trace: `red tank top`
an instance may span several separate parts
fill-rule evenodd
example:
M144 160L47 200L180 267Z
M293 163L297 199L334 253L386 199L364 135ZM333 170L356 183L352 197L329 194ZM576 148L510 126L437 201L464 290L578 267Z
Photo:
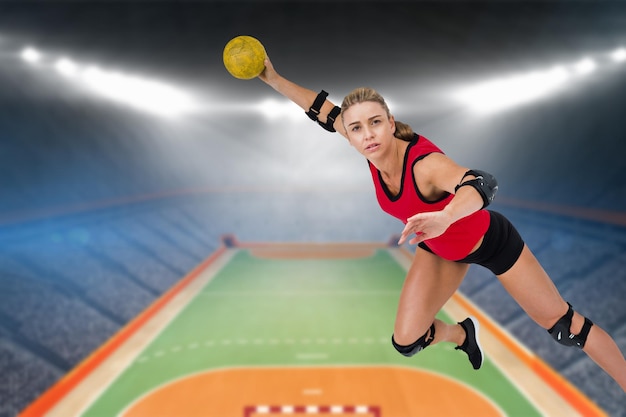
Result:
M421 212L441 211L452 199L454 194L447 194L437 201L427 201L418 190L413 173L413 166L421 159L433 152L443 153L439 148L423 136L415 134L415 138L408 146L405 156L401 187L399 192L395 197L391 194L383 181L380 173L376 167L368 161L374 184L378 203L384 211L405 223L409 217ZM435 238L423 241L434 253L448 260L460 260L467 256L489 227L490 219L489 213L483 209L461 219L454 223L441 235Z

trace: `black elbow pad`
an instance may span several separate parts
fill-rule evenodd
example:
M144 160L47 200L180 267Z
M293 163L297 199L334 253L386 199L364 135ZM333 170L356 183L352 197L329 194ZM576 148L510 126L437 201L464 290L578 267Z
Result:
M471 186L477 190L483 199L483 208L487 207L495 198L498 188L498 184L496 178L490 173L480 170L470 170L465 173L464 178L469 175L475 176L476 178L465 181L463 181L455 187L455 193L460 187L467 186Z
M322 127L326 130L330 132L335 132L334 126L334 122L341 112L341 108L337 106L333 107L327 116L327 121L324 123L318 120L318 116L328 94L326 91L322 90L316 97L308 112L304 112L311 120L315 121Z

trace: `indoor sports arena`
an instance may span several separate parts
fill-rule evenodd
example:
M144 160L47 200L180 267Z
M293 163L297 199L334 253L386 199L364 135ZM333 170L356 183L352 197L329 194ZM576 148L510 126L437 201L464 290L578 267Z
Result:
M626 3L611 1L384 1L238 0L168 1L121 0L113 2L8 0L0 6L0 417L255 417L266 416L471 417L626 417L626 363L626 187ZM325 91L336 106L356 87L372 87L384 97L394 121L402 121L462 167L487 171L497 178L497 194L488 207L508 218L576 317L591 319L589 334L560 326L576 346L538 324L510 293L503 277L472 263L459 286L436 313L435 322L453 325L473 317L482 361L478 370L454 343L438 343L446 334L440 330L406 357L392 339L401 298L410 277L433 272L420 263L425 248L402 238L404 222L382 211L370 168L378 158L359 155L355 131L346 129L349 139L320 127L297 102ZM242 34L259 40L268 58L260 75L241 80L225 68L225 44ZM532 289L533 276L522 276L529 300L544 295ZM271 70L294 83L271 88ZM622 361L603 361L617 352Z

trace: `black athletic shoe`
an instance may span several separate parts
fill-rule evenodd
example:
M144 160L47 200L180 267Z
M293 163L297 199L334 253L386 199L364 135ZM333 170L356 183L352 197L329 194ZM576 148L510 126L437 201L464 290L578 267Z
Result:
M468 356L470 362L475 370L479 369L482 365L483 361L483 356L478 335L479 329L479 322L473 317L469 317L458 323L462 326L466 333L466 338L462 345L455 347L455 349L464 351Z

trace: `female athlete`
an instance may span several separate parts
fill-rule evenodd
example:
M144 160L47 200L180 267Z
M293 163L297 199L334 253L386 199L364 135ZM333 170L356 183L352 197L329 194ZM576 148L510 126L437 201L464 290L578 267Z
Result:
M482 367L483 355L478 336L478 322L470 317L457 324L447 324L434 317L458 288L472 263L484 266L494 273L507 291L534 321L549 332L557 343L580 348L606 372L626 391L626 360L613 339L601 328L577 312L566 302L511 223L499 213L485 209L494 198L497 190L496 178L486 172L458 165L426 138L413 132L411 127L394 119L382 97L370 88L358 88L346 96L340 108L328 100L326 92L317 93L294 83L279 75L268 58L265 70L258 76L261 80L305 110L306 114L328 131L341 133L368 161L379 204L383 210L402 221L405 225L398 243L418 244L401 292L392 338L392 345L403 355L410 356L431 345L442 342L451 342L466 353L474 369Z

